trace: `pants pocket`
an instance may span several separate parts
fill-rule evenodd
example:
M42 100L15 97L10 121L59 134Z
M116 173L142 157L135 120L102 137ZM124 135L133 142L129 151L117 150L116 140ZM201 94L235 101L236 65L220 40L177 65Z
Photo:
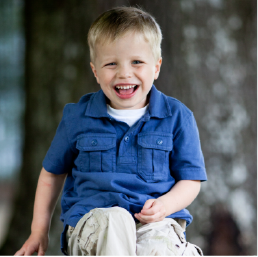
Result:
M184 230L175 220L171 219L164 219L163 221L151 223L141 226L137 231L137 255L145 256L149 255L150 256L156 255L161 256L201 256L202 252L200 248L186 241L184 235Z

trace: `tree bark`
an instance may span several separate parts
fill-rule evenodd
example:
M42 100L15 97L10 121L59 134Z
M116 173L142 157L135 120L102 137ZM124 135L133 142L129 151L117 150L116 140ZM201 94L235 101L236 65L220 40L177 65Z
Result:
M26 104L24 118L24 133L23 162L20 174L17 180L16 193L13 208L13 216L11 220L7 238L0 252L2 255L12 255L20 248L30 234L30 227L32 219L33 207L35 191L40 170L42 165L42 161L49 147L62 116L62 111L65 104L69 102L77 102L82 95L92 91L99 90L89 66L89 55L87 47L87 32L96 12L96 3L93 1L40 1L26 0L24 8L24 22L26 46L25 57L25 84ZM59 220L60 212L60 203L58 205L52 220L49 249L47 253L53 255L61 254L60 247L60 235L62 231L62 224Z

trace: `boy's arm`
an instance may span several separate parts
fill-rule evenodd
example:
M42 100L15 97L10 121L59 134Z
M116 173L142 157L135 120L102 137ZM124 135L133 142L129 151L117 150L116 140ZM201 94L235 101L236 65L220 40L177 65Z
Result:
M47 249L48 245L48 234L52 216L53 212L67 174L57 175L47 172L43 167L42 169L39 178L36 193L34 206L33 219L31 227L31 235L19 251L17 251L15 255L31 255L35 252L38 252L38 255L44 255Z
M150 199L146 201L140 213L134 215L142 224L154 222L163 220L167 216L183 209L190 205L199 193L201 185L201 181L189 180L179 180L171 189L171 190L162 196L156 199Z

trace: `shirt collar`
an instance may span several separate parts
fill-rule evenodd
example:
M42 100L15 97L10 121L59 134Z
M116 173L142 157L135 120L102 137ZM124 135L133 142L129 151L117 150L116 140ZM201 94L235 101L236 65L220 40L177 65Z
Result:
M150 91L149 108L148 112L149 112L150 117L164 118L170 116L172 116L171 110L169 106L167 98L164 94L157 90L155 86L153 85ZM92 95L87 106L85 113L86 116L97 118L105 117L110 118L107 112L107 99L105 95L102 90L99 90L99 91Z
M163 93L156 89L157 88L153 85L150 92L149 107L150 118L151 117L164 118L170 116L172 116L171 109L169 106L167 96L163 94Z
M99 91L92 95L92 96L90 99L86 109L85 115L88 116L96 118L107 117L109 117L107 113L107 108L106 104L107 100L105 95L102 90L99 90Z

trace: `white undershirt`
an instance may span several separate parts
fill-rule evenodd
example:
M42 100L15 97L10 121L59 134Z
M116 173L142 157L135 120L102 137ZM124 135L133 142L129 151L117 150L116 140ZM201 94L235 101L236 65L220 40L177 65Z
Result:
M148 106L148 105L140 109L125 110L123 109L115 109L111 107L107 103L107 113L114 118L119 121L122 121L126 123L131 127L137 121L146 113Z

